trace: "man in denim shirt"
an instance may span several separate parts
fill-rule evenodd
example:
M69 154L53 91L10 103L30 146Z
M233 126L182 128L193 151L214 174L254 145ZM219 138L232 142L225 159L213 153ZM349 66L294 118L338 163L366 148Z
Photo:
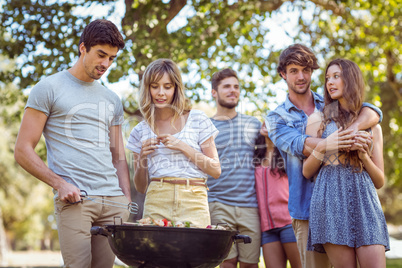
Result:
M288 86L288 95L284 103L278 106L275 110L270 112L266 118L266 124L270 138L273 142L280 150L285 162L286 170L289 180L289 201L288 205L303 267L308 268L319 268L332 267L326 254L306 250L308 234L308 226L310 201L314 185L314 181L305 179L302 174L303 161L311 152L320 139L311 137L305 134L308 116L317 111L322 111L324 104L323 97L310 90L311 78L312 72L319 68L316 57L310 49L303 45L299 44L294 44L285 49L280 56L277 70L279 74L286 82ZM382 114L379 109L372 105L364 103L365 108L363 108L357 120L349 127L353 132L369 128L378 123L382 118Z

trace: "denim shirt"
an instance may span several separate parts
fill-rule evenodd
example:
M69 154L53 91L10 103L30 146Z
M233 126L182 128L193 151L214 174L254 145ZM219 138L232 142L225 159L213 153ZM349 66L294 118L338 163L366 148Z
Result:
M303 154L303 149L306 138L310 136L305 134L308 117L303 111L299 109L289 100L289 95L286 100L273 111L269 112L266 118L266 125L270 139L279 149L284 160L289 182L289 199L288 206L291 217L296 219L305 220L309 220L309 214L310 202L314 185L314 180L308 180L302 175L303 161L306 157ZM316 110L322 111L324 104L323 97L312 91ZM364 103L362 107L369 107L376 111L380 116L380 123L382 120L382 111L372 104Z

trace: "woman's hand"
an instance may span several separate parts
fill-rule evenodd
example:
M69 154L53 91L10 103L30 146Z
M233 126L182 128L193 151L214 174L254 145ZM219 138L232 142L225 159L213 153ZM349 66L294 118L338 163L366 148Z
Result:
M167 148L175 150L182 150L183 148L183 146L182 141L174 137L173 135L169 134L163 134L158 136L157 137L158 141L159 141Z
M152 153L157 149L157 145L161 143L160 142L158 138L151 138L146 140L142 143L142 145L140 155L144 157Z
M362 131L357 131L355 134L355 143L347 150L350 151L362 149L360 145L363 145L363 143L367 143L368 141L369 147L370 147L372 143L372 136L369 132L361 130ZM370 140L365 140L368 139Z
M365 131L359 131L356 137L355 138L355 142L353 146L354 147L358 150L358 155L359 159L363 160L371 157L373 144L373 139L371 134Z
M354 131L349 129L347 130L343 130L341 126L337 131L334 132L325 139L318 144L319 146L316 147L316 150L322 153L333 151L337 151L346 149L350 148L355 141L354 140L354 136L356 135L350 134Z

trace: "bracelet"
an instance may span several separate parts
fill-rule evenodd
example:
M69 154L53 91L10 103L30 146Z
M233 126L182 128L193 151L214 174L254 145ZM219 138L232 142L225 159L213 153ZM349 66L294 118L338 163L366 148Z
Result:
M319 156L318 157L315 153L317 152L314 150L313 149L312 154L315 158L321 162L323 162L324 158L324 155L320 153L319 152Z

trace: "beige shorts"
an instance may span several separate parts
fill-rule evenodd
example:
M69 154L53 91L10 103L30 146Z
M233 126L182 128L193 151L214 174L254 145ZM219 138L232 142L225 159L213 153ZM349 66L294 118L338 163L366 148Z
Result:
M315 251L307 251L307 245L309 226L309 220L304 220L292 219L292 224L295 235L296 236L297 244L303 268L328 268L332 267L327 255L327 254L323 253L319 253Z
M237 257L239 262L254 264L259 262L260 255L261 237L260 222L258 208L242 207L237 207L228 205L218 202L209 203L212 224L215 225L219 223L227 223L233 229L238 230L240 235L248 235L253 239L251 244L237 243L233 244L231 251L226 259L232 259Z
M153 219L166 219L175 222L180 221L182 222L189 221L198 228L205 228L211 224L208 205L207 191L205 186L177 184L173 184L165 182L160 182L152 181L149 186L145 197L143 218L149 217Z
M91 226L101 226L107 224L114 224L113 218L117 216L122 218L123 221L127 221L129 214L128 209L113 207L96 203L87 199L81 203L73 204L69 204L62 201L56 196L54 200L55 212L57 222L61 251L64 263L64 267L73 268L112 268L114 263L115 257L108 243L107 237L100 235L91 236L90 232ZM107 197L97 196L88 196L103 200L104 199L125 204L129 203L128 199L124 196Z

